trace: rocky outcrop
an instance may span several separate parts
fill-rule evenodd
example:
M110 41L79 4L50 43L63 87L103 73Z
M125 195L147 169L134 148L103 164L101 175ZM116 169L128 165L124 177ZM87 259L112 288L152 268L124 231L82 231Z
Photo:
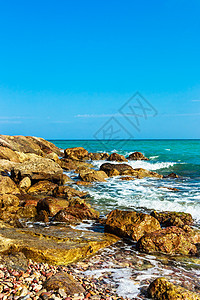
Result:
M167 211L163 212L159 212L153 211L150 215L154 217L160 222L161 226L167 227L172 226L184 227L182 226L186 225L191 225L193 224L193 220L191 214L182 212L171 212Z
M60 161L60 165L64 170L68 171L73 170L77 170L79 168L90 168L95 167L92 164L81 161L69 159L63 158Z
M129 160L150 160L148 158L144 156L141 152L133 152L135 153L131 153L128 157Z
M148 233L153 232L160 229L160 225L158 221L154 218L149 215L142 213L138 213L134 211L122 211L117 209L112 211L112 212L108 214L105 224L105 231L108 232L115 234L118 236L123 237L129 237L133 239L135 241L139 240L145 233Z
M160 252L170 254L181 254L186 255L191 254L195 254L197 253L197 249L190 236L191 235L181 228L174 226L170 227L168 227L164 229L158 230L157 231L146 234L137 242L137 249L140 251L148 253L153 253Z
M37 204L37 211L39 215L40 211L45 211L47 212L49 216L53 216L57 213L64 208L68 207L69 206L69 202L65 199L51 197L47 197L45 198L40 200Z
M17 154L16 153L16 152L6 147L4 147L0 146L0 159L3 159L18 163L19 161L20 163L20 161Z
M110 155L107 159L107 161L114 161L123 162L127 162L128 161L124 156L117 153L114 153L110 154Z
M108 246L118 241L118 237L108 234L103 234L103 233L75 230L69 227L59 227L59 228L51 226L52 227L36 229L36 228L23 229L9 228L0 228L0 253L5 254L12 254L21 252L28 258L38 262L46 262L55 265L66 265L93 254L100 249Z
M27 192L28 194L37 195L48 195L52 196L55 192L56 194L55 190L57 190L58 186L58 185L46 180L44 180L36 183L29 188Z
M83 294L85 291L83 287L76 281L74 279L71 275L68 274L63 272L60 272L50 277L44 284L44 288L48 289L46 290L48 291L52 290L56 291L60 289L61 289L65 292L66 296L74 296L74 294Z
M12 179L16 182L20 182L23 178L28 177L31 179L32 183L42 180L47 180L51 181L55 183L62 183L63 170L62 169L58 164L51 160L46 158L39 158L19 164L12 169L11 171L11 175Z
M168 281L167 282L167 278L161 277L153 281L150 285L148 289L148 296L152 298L152 299L161 300L165 299L172 300L178 300L182 299L183 300L200 300L200 294L195 293L188 290L180 286L177 286Z
M68 159L77 160L82 160L87 159L89 154L87 150L82 147L75 147L73 148L69 148L64 150L64 157Z
M20 194L20 190L19 189L15 183L10 177L6 176L0 176L0 194L11 194L15 195Z
M87 170L81 170L79 174L79 176L83 181L88 182L101 181L99 182L107 181L104 179L108 178L107 174L103 171L98 171L90 169L85 169Z

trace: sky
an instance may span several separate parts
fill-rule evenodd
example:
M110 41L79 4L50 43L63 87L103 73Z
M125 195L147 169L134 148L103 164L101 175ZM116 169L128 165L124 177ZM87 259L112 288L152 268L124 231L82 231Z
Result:
M51 139L69 139L134 138L141 139L200 138L200 0L143 0L139 1L133 0L35 0L0 0L0 134L15 135L31 135Z

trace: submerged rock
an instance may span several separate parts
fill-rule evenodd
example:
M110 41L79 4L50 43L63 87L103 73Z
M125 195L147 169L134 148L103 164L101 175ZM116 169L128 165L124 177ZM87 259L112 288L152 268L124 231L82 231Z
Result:
M195 254L197 253L197 249L193 241L190 236L190 233L188 233L181 228L174 226L170 227L168 227L164 229L158 230L154 232L148 233L143 236L138 240L137 245L137 249L140 251L148 253L153 253L160 252L170 254L181 254L186 255L191 254Z
M83 160L88 158L88 154L89 154L87 150L82 147L76 147L72 148L69 148L64 150L64 157L69 159L76 160Z
M105 224L105 231L108 232L115 234L118 236L123 237L130 237L135 241L139 240L145 233L153 232L160 229L160 225L158 221L153 217L149 215L142 213L138 213L134 211L122 211L117 209L112 211L112 212L108 214Z
M133 152L135 153L131 153L128 157L129 160L150 160L148 158L144 156L141 152Z
M153 211L150 215L154 217L160 222L161 226L167 227L172 226L184 227L182 226L186 225L191 225L193 224L193 220L191 214L182 212L168 212L170 211L159 212Z
M166 278L162 277L158 278L151 283L148 289L148 296L152 298L152 299L161 300L177 300L181 299L186 300L200 300L200 294L195 293L188 290L180 286L177 286L169 282Z
M114 153L110 154L110 156L106 159L109 161L113 161L124 162L122 161L127 162L128 161L124 156L117 153Z
M163 177L167 178L179 178L179 176L175 173L173 172L169 174Z

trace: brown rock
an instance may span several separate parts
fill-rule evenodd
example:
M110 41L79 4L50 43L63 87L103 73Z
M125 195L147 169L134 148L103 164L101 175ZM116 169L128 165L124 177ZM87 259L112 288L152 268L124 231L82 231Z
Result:
M159 179L163 178L163 175L161 175L155 172L151 171L141 168L137 168L132 172L132 176L133 174L136 178L141 179L147 177L152 177L159 178Z
M167 189L171 191L180 191L180 190L176 188L172 188L163 186L159 186L158 188L165 189Z
M89 153L89 159L94 160L106 160L109 156L109 154L107 153Z
M70 177L65 174L63 174L62 179L62 184L65 185L67 183L72 183L73 181Z
M105 231L108 232L115 234L118 236L123 237L130 237L135 241L139 240L144 234L149 232L153 232L160 229L160 225L158 221L154 218L149 215L142 213L138 213L134 211L121 211L117 209L109 213L105 224Z
M74 160L84 160L87 156L88 158L88 154L89 154L87 150L82 147L75 147L73 148L69 148L64 150L65 159L66 158Z
M52 196L54 193L54 192L58 187L58 185L53 183L46 180L44 180L36 183L28 189L27 193L29 194L36 195L42 194L44 195L48 195Z
M34 181L47 180L51 181L55 183L59 183L62 182L62 178L63 172L62 168L56 163L53 161L49 159L41 157L31 161L30 162L28 161L18 165L12 169L11 173L11 177L17 182L21 181L24 177L29 177L34 183Z
M169 282L166 278L162 277L158 278L151 283L148 289L148 296L152 298L152 299L161 300L181 300L179 299L186 300L200 300L200 294L195 293L188 290L180 286L177 286Z
M129 161L122 155L117 154L119 153L114 153L110 154L110 156L106 159L109 161L114 161L123 162L124 161L125 162Z
M77 282L76 282L72 276L68 274L63 272L60 272L55 275L51 276L44 284L44 288L45 288L49 291L51 290L56 291L62 288L67 295L69 296L73 296L76 294L81 294L85 292L84 288Z
M179 178L179 177L175 172L174 174L173 172L165 176L165 178Z
M171 212L167 211L163 212L159 212L153 211L150 215L154 217L160 222L161 226L167 227L172 226L184 227L182 226L186 225L191 225L193 224L193 220L191 214L182 212Z
M0 159L3 159L18 163L19 161L18 155L15 153L16 152L6 147L4 147L0 146Z
M68 171L71 170L77 170L77 169L82 167L86 168L90 168L95 167L92 164L81 161L69 159L63 158L60 160L60 164L63 169Z
M131 180L135 180L135 178L133 177L127 176L123 176L125 177L121 177L120 180L126 180L124 181L128 180L126 181Z
M93 184L91 182L81 181L77 181L76 184L79 185L83 186L87 186Z
M37 211L35 206L33 205L28 205L30 206L23 207L19 207L19 209L17 211L16 216L18 219L23 218L33 218L37 215Z
M19 204L19 198L17 196L10 194L2 194L4 195L0 195L0 207L18 206Z
M38 215L35 217L35 221L48 223L49 221L48 213L44 210L40 210L42 211L39 211Z
M184 255L193 254L197 253L197 249L195 245L192 242L190 236L187 232L182 229L178 227L172 226L173 227L168 227L164 229L158 230L154 232L146 234L140 238L140 239L137 243L137 248L138 250L143 252L150 253L160 252L170 254L182 254Z
M150 160L148 158L144 156L141 152L135 152L131 154L128 156L129 161L130 160Z
M100 166L100 170L105 172L108 176L127 175L131 175L134 170L130 165L126 164L115 164L109 163L105 163Z
M8 172L10 172L12 168L16 166L17 164L17 163L9 161L10 160L0 159L0 174L5 173L7 173L7 177L8 176Z
M107 174L103 171L98 171L90 169L86 169L88 170L84 170L80 171L79 176L83 181L90 182L98 181L102 182L107 180L104 179L108 178Z
M57 190L55 190L55 194L53 194L57 197L59 197L69 199L76 197L82 198L86 198L89 194L86 192L82 192L75 189L71 187L67 186L59 186Z
M39 201L38 200L37 207L37 211L39 215L40 211L45 211L51 216L53 216L62 209L67 207L69 206L69 202L67 200L63 199L56 198L50 197L48 197L43 199Z
M10 177L6 176L0 176L0 194L14 194L12 195L20 194L20 191L17 186Z
M31 187L31 181L29 177L25 177L20 181L19 186L20 189L25 191Z
M60 210L54 217L54 221L71 223L86 219L98 219L99 215L96 211L92 209L85 205L85 206L80 208L76 206L74 207L70 207Z

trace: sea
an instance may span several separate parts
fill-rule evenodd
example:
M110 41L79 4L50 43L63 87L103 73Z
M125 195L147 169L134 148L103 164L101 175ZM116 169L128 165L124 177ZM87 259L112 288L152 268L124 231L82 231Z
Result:
M76 186L78 190L88 191L91 197L90 204L94 208L100 212L101 217L105 217L112 209L131 210L140 212L149 213L154 210L159 211L173 211L190 213L194 220L194 227L200 228L200 140L165 140L160 140L55 140L51 140L55 145L62 149L74 147L83 147L90 152L106 152L110 154L116 152L126 157L130 154L136 151L142 152L145 156L149 158L149 161L127 161L134 168L142 168L153 171L163 175L167 175L173 172L177 174L179 178L165 178L161 179L151 178L147 178L124 181L120 180L118 176L108 178L106 182L97 182L90 186ZM173 258L169 258L166 264L166 256L162 256L146 255L138 253L129 243L124 242L103 251L100 255L105 258L106 253L110 254L113 251L117 252L122 249L123 253L127 252L143 262L146 261L151 264L150 268L144 269L135 273L133 268L122 268L117 265L113 268L113 261L108 259L107 268L111 274L111 283L116 285L117 292L119 296L129 299L146 299L141 296L141 291L147 282L159 276L165 276L176 283L184 282L189 285L198 286L200 291L199 277L200 273L200 261L199 256L194 258L181 258L177 256ZM96 269L88 270L84 276L99 276L99 274L107 272L105 265L102 270ZM95 230L91 222L84 222L76 227L81 230ZM105 163L105 161L90 161L94 165L94 169L98 170L101 164ZM78 180L77 174L72 172L65 173ZM176 192L167 188L177 188Z

